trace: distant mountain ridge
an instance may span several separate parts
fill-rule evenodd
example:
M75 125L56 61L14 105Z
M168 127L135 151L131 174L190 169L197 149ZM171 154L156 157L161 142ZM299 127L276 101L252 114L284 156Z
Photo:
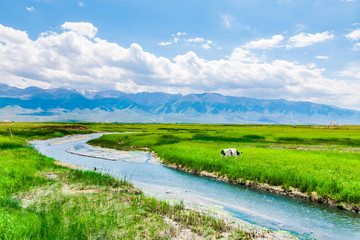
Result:
M336 121L342 124L360 124L360 112L326 105L307 102L298 102L283 100L270 100L240 97L225 96L215 93L191 94L185 96L178 94L170 94L158 92L152 93L145 92L129 94L114 90L98 92L82 91L61 88L53 89L43 89L36 87L31 87L24 89L13 87L0 83L0 118L16 121L66 121L111 122L170 122L193 123L240 123L275 124L328 124L332 121Z

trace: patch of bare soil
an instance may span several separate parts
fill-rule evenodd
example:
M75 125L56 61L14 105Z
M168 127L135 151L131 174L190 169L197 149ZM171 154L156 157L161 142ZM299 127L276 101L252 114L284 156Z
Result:
M65 194L92 194L101 192L101 189L75 189L70 186L66 184L65 183L62 187L62 192Z
M200 240L204 239L204 238L195 233L191 231L191 229L186 227L167 217L164 217L164 221L170 226L169 232L170 231L171 236L174 236L170 239L177 240L190 240L188 239L195 240Z
M190 210L198 212L208 215L220 220L224 221L223 231L217 233L216 237L214 236L206 238L195 233L188 227L180 224L170 219L165 218L165 221L170 224L171 228L174 228L177 233L176 237L172 239L239 239L232 235L237 230L242 232L246 234L240 239L274 240L272 239L281 240L289 240L298 239L298 238L286 232L280 231L274 231L254 225L249 224L229 215L225 215L205 208L201 208L189 206L185 206L185 210Z
M60 166L72 169L81 169L83 170L87 168L80 166L74 164L68 163L57 161L55 161L54 164Z

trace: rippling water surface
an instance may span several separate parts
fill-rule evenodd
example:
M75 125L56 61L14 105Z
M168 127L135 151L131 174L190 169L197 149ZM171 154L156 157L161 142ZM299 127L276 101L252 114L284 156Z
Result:
M271 229L288 231L303 239L360 239L360 215L323 205L266 192L233 185L181 172L162 166L146 153L142 152L124 152L93 147L86 144L88 140L100 137L103 134L92 134L90 135L76 136L40 141L32 141L33 146L40 152L59 161L70 163L86 167L90 169L94 168L120 178L124 177L138 187L144 190L146 194L155 196L159 198L181 200L186 203L208 207L225 211L242 220Z

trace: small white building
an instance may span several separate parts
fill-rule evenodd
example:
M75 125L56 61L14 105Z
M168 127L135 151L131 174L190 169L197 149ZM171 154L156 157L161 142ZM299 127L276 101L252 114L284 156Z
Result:
M330 126L338 126L340 124L338 122L334 121L332 122L330 122Z

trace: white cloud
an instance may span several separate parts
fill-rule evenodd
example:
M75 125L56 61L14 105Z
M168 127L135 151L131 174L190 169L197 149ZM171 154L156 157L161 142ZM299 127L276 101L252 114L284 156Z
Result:
M200 57L192 51L175 57L171 59L160 57L145 51L137 44L132 44L128 49L117 44L95 37L96 29L91 23L68 23L63 25L63 31L59 33L51 32L42 34L35 40L30 40L25 32L0 25L0 81L9 85L26 87L32 85L51 88L56 87L94 90L102 90L115 89L131 92L146 91L161 91L175 93L189 93L209 91L230 95L264 98L283 98L291 100L304 100L350 107L360 108L360 97L358 93L360 82L330 79L323 76L324 69L300 64L283 60L265 61L257 56L248 49L235 48L229 57L210 61ZM354 73L357 77L357 72L343 74L344 78Z
M26 7L27 10L30 11L30 12L35 10L36 9L32 6L30 7Z
M25 43L29 41L27 33L23 31L12 29L14 28L7 27L0 24L0 43L2 42L6 44L16 44Z
M233 17L231 15L227 14L224 14L219 17L221 17L221 21L222 25L226 27L226 28L230 28L232 25Z
M203 49L208 50L210 49L212 44L213 44L213 41L209 40L207 40L202 44L201 45L201 46Z
M323 60L327 60L330 58L327 56L323 56L320 55L315 57L317 59Z
M360 40L360 29L355 29L357 30L354 30L348 34L344 36L346 37L346 38L352 41L356 41Z
M208 50L210 49L212 44L213 44L213 41L204 39L205 38L195 37L197 38L188 39L184 39L184 41L188 43L193 44L193 46L197 46L199 44L204 50Z
M199 46L205 50L209 50L213 45L213 41L205 39L200 37L190 38L188 38L184 37L188 35L188 34L184 32L178 32L172 35L173 38L172 41L158 43L159 46L166 46L174 44L183 43L195 47L199 47Z
M297 24L295 26L296 31L299 32L303 31L305 29L305 25L301 23Z
M356 51L360 50L360 42L358 42L354 44L352 48L352 50Z
M186 40L187 42L198 43L204 42L206 40L204 38L196 37L197 38L189 39Z
M187 34L188 33L183 32L179 32L175 34L172 34L174 44L175 43L176 43L180 41L182 37L183 36Z
M172 42L161 42L157 45L162 46L167 46L172 44Z
M297 35L293 36L289 38L287 48L293 48L304 47L312 45L316 43L323 42L329 39L331 39L335 37L335 35L330 33L327 31L325 31L325 32L313 34L309 33L303 33L303 32Z
M348 40L353 41L359 41L360 39L360 29L355 29L357 30L354 30L346 35L345 36ZM355 51L356 51L360 50L360 42L356 42L351 49ZM354 25L356 25L355 23Z
M69 30L86 37L92 38L96 35L97 31L97 29L93 24L86 22L66 22L60 27L65 30Z
M83 7L84 7L84 3L83 2L79 2L78 5L78 6Z
M356 79L360 80L360 68L358 67L360 63L360 62L355 62L348 64L348 66L342 71L338 74L342 77L344 77L352 79Z
M306 68L313 69L317 68L317 65L314 63L310 63L306 65L308 67Z
M246 50L242 48L235 48L230 57L229 58L230 61L239 62L243 62L254 63L258 62L258 60L254 54L253 54L248 50Z
M284 37L281 35L275 35L270 39L261 39L256 41L252 41L245 44L243 47L247 49L260 49L262 50L269 49L277 47L281 47L280 46L279 44L283 41Z
M187 35L187 33L185 32L178 32L175 34L172 35L180 36Z

